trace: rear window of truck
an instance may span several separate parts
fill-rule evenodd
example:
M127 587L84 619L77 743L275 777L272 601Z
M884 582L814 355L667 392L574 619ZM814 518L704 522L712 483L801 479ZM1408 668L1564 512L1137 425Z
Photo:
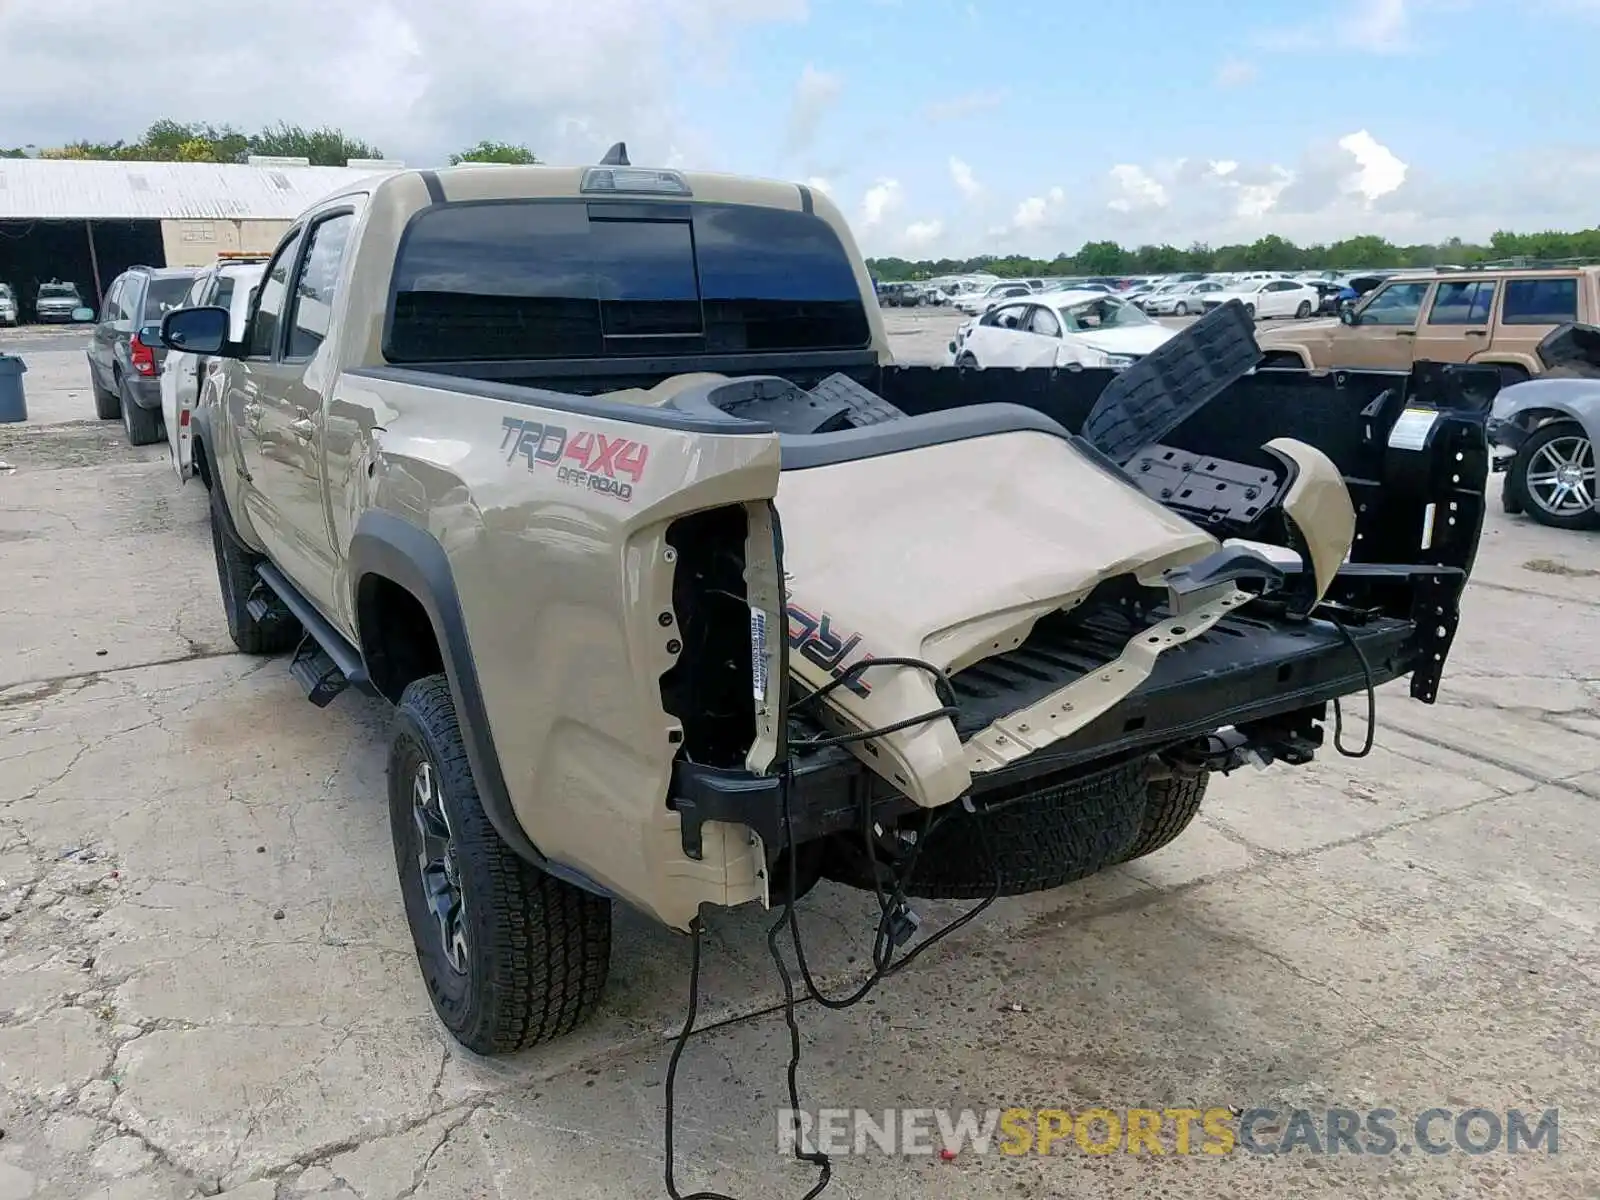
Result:
M870 343L870 327L850 258L830 226L812 214L753 206L616 204L534 200L445 204L424 210L410 225L398 251L384 353L392 363L861 349Z

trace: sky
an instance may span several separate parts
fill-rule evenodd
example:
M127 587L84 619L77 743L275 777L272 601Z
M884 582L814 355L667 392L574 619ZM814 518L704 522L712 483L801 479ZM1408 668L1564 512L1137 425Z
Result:
M525 144L550 163L593 162L613 140L626 140L633 162L809 181L840 205L867 254L928 257L1018 253L1049 257L1092 240L1226 244L1274 233L1304 243L1372 232L1405 242L1600 225L1600 136L1592 71L1600 46L1600 0L1125 0L1097 5L1045 0L482 0L275 0L268 6L149 0L116 39L140 45L125 74L110 68L104 6L84 0L0 0L0 145L131 138L160 116L255 129L272 122L338 126L412 165L433 165L482 137Z

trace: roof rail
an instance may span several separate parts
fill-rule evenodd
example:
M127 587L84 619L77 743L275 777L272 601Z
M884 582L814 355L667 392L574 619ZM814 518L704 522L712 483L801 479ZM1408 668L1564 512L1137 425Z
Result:
M600 165L619 166L627 166L631 165L627 152L625 142L619 141L611 146L600 161Z

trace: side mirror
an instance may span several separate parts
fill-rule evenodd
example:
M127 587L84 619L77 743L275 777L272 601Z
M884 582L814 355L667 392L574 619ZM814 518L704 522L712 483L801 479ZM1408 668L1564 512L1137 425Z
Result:
M236 356L237 350L228 340L230 317L227 308L208 306L172 310L165 315L159 326L157 344L168 349L204 355Z
M72 310L71 317L74 322L83 323L94 321L96 314L94 309L88 307L80 306Z
M1342 323L1347 326L1355 326L1358 322L1358 318L1353 307L1347 304L1340 307L1339 316Z

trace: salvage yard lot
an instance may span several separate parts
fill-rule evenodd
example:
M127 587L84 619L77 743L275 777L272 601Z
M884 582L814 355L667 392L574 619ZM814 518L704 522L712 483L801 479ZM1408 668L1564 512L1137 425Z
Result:
M637 1198L660 1195L666 1055L687 1001L688 942L622 914L609 989L598 1018L557 1044L493 1063L464 1054L439 1029L420 986L400 903L384 798L384 707L348 692L326 711L305 704L283 661L234 654L221 618L202 488L177 486L163 446L129 449L117 424L92 421L80 334L22 341L32 422L0 428L0 1198L160 1200L220 1192L260 1200L307 1196ZM1086 1156L1070 1138L1052 1156L845 1157L826 1196L1449 1197L1594 1196L1600 1189L1600 819L1600 541L1502 515L1496 495L1438 706L1417 704L1399 683L1380 693L1377 749L1356 761L1327 749L1313 766L1217 779L1197 825L1166 851L1082 883L997 907L848 1013L802 1007L801 1099L806 1107L1394 1109L1405 1119L1430 1108L1559 1111L1559 1152L1371 1156ZM788 1047L762 913L710 913L700 1022L720 1026L690 1044L678 1082L678 1185L753 1197L803 1194L811 1175L774 1149ZM825 965L835 993L861 973L870 941L869 900L826 884L801 904L810 962ZM897 356L936 361L957 321L950 313L886 313ZM1363 734L1358 700L1344 740ZM925 928L954 910L927 905Z

